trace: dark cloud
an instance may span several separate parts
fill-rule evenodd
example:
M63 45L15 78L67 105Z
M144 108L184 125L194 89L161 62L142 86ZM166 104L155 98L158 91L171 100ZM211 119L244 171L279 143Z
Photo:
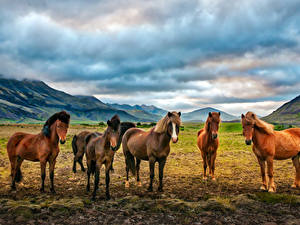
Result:
M52 83L85 82L86 92L91 94L132 95L139 93L161 93L161 100L169 93L177 93L188 99L200 97L191 106L212 102L213 104L281 100L298 93L300 71L299 64L300 16L300 1L263 1L259 3L252 1L180 1L151 1L143 2L135 0L125 1L115 0L91 1L29 1L3 0L0 4L0 61L1 73L11 77L42 79ZM242 97L229 86L223 87L209 96L207 93L219 79L225 78L234 79L245 76L255 80L261 79L265 89L274 90L271 95L260 92L249 97ZM229 94L224 94L221 89L228 90ZM245 63L243 59L251 60Z

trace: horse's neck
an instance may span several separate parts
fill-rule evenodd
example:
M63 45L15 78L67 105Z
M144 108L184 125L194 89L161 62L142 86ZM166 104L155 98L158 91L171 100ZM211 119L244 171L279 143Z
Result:
M208 140L212 139L212 134L210 124L205 124L205 132L207 135L206 136Z
M159 135L159 144L160 148L163 148L169 145L171 138L168 134L167 131L165 132L157 134Z
M50 138L53 143L57 145L58 145L59 139L58 134L57 136L56 123L55 121L51 126L50 129Z
M109 140L107 131L105 131L102 137L104 141L104 146L105 148L109 148L110 146L110 141Z
M261 143L262 140L263 142L263 138L260 138L260 136L268 135L266 133L262 132L259 128L255 127L254 129L252 138L253 144L258 145L262 144Z

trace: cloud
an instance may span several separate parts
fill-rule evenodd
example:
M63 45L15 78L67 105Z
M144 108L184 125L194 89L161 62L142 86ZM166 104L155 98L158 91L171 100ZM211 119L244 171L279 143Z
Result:
M56 87L74 94L90 94L104 97L108 101L115 99L125 103L129 95L133 105L138 102L163 105L167 95L171 98L167 105L173 109L179 106L183 109L196 108L206 104L219 104L247 102L283 101L299 94L300 29L298 23L300 19L300 1L263 1L259 3L252 1L226 1L220 0L212 2L207 0L199 1L140 1L135 0L123 1L117 0L89 1L27 1L5 0L0 3L0 74L20 79L25 78L41 79Z

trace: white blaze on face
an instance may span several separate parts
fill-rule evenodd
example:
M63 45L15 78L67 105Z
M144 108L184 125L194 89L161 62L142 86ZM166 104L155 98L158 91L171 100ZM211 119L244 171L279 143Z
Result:
M173 140L177 140L176 128L176 124L173 122L172 121L172 126L173 130L172 135Z

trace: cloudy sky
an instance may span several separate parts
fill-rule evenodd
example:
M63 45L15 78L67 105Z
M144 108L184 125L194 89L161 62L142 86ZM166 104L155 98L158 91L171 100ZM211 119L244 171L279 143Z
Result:
M73 94L94 95L104 102L135 104L152 104L170 110L180 110L185 112L204 107L211 106L237 115L250 110L262 115L268 114L285 102L290 100L300 94L300 0L275 1L229 0L168 1L154 0L150 1L132 0L68 0L36 1L0 0L0 73L7 77L21 79L25 78L43 80L52 87Z

